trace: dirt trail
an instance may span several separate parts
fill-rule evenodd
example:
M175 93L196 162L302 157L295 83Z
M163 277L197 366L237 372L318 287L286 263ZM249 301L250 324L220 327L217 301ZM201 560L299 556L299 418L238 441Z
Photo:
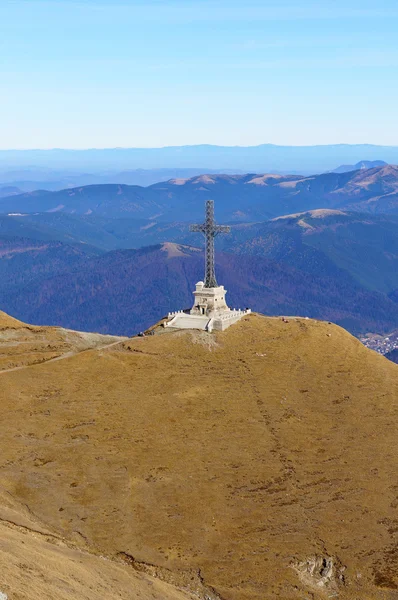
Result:
M54 358L48 360L44 360L39 363L25 365L14 367L0 371L0 375L11 372L16 371L22 370L36 366L44 364L48 364L54 362L66 359L90 350L100 350L114 346L120 344L123 340L119 340L110 344L105 344L91 348L81 349L83 350L70 351L63 354Z

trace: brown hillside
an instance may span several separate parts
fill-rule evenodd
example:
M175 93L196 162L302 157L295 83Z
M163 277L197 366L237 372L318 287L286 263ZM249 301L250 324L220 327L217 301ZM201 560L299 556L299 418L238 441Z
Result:
M13 502L10 496L0 492L0 596L2 600L6 597L10 600L94 600L102 599L113 600L130 600L135 597L144 600L192 600L191 596L180 591L168 584L148 575L135 572L127 565L104 559L78 548L33 519L27 510Z
M25 324L18 320L1 311L0 312L0 330L8 328L22 328L26 326Z
M88 351L64 360L0 374L0 426L1 454L0 485L57 535L85 550L124 560L129 565L207 598L240 599L300 599L338 597L345 599L392 599L398 597L397 502L397 428L398 366L369 350L340 328L326 323L292 318L286 321L253 315L221 334L157 331L158 335L128 340L110 348Z
M79 332L57 327L40 327L28 325L19 321L0 311L0 374L6 372L17 370L40 363L68 358L82 351L98 347L103 347L117 343L127 338L100 334Z

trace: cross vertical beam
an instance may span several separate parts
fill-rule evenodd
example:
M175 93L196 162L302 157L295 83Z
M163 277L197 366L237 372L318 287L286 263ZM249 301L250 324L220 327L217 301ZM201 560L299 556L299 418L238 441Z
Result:
M221 233L229 233L231 229L229 226L217 226L214 217L214 200L206 200L206 213L205 222L200 225L196 224L190 226L190 232L202 232L205 237L205 277L204 288L211 288L218 287L215 274L215 251L214 240L217 235Z

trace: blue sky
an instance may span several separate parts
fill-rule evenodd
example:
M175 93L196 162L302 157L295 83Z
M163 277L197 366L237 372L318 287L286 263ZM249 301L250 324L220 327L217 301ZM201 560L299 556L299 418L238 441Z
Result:
M232 145L252 145L264 143L299 145L338 143L369 143L398 145L398 2L394 0L327 0L315 2L306 0L145 0L0 0L0 148L76 148L130 146L146 147L206 143Z

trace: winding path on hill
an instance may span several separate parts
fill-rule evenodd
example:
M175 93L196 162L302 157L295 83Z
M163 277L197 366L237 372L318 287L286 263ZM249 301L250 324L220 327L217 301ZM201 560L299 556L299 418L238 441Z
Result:
M54 362L70 358L79 354L85 352L92 350L100 350L118 345L124 340L120 339L118 341L98 346L92 348L88 348L80 350L66 352L66 353L56 357L48 360L44 360L40 362L31 364L14 367L0 371L0 375L11 372L21 370L40 365L44 364L48 364Z

